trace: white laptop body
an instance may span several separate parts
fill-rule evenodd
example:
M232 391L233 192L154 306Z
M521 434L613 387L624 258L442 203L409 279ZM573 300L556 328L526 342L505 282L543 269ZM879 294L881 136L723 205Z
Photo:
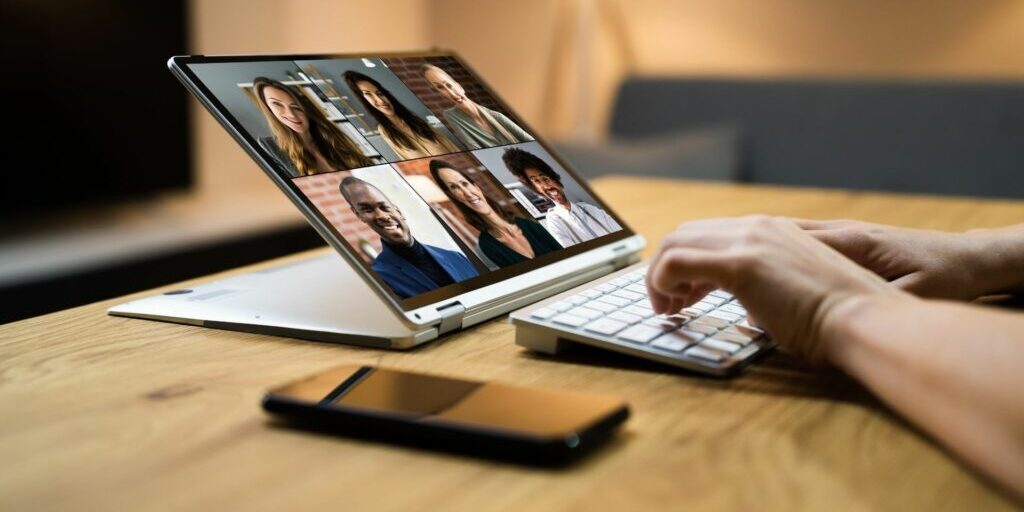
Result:
M172 72L236 139L333 248L333 253L128 302L108 309L112 315L363 346L405 349L484 321L637 263L645 243L606 205L454 54L441 51L409 54L189 57L174 57L167 63ZM539 158L560 178L570 199L592 205L608 215L601 226L618 225L616 229L588 240L560 241L561 249L534 249L534 259L499 267L489 259L479 238L474 246L472 224L449 196L447 201L423 179L432 179L420 171L432 160L442 160L468 174L481 187L491 184L488 194L512 211L535 237L548 237L535 226L550 227L540 193L531 192L529 183L516 180L500 158L519 149ZM477 275L412 296L404 296L373 267L384 252L385 239L353 220L357 205L344 205L337 181L349 176L358 177L360 190L376 189L390 201L418 214L403 213L418 243L421 233L433 236L421 244L445 248L446 253L470 263ZM301 109L317 108L338 129L326 128L332 138L343 135L373 163L364 167L299 176L288 160L285 137L275 138L273 113L258 104L272 99L265 89L258 99L254 94L264 75L278 87L287 87L287 97ZM372 103L364 103L346 81L346 71L369 77L391 93L392 103L405 103L406 109L446 138L458 151L405 159L381 137L383 123L373 124ZM495 127L490 133L530 139L473 148L476 143L458 127L459 119L440 92L422 87L430 65L442 69L481 105L487 105ZM345 221L337 212L346 208L350 213ZM330 201L317 195L325 189Z

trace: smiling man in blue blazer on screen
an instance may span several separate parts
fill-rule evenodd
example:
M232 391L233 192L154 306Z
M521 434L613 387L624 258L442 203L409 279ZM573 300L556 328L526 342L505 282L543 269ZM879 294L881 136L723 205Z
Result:
M358 217L381 237L382 249L370 267L403 299L477 276L477 272L467 258L458 252L444 249L421 243L413 237L403 214L379 189L364 180L350 176L342 180L339 186L341 193Z

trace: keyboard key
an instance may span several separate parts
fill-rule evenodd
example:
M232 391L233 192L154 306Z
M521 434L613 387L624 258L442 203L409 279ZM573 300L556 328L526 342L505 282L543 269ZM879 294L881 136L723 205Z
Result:
M729 300L724 298L718 297L711 295L709 295L700 300L704 301L702 302L707 302L711 304L716 307L726 304Z
M582 305L590 300L585 296L581 294L577 294L564 299L565 301L570 303L575 306Z
M587 307L578 307L568 311L567 313L585 318L588 320L594 320L603 316L604 316L604 313Z
M642 284L631 284L625 288L626 290L644 295L645 297L647 294L647 287Z
M713 334L719 332L719 327L705 323L700 323L699 319L696 321L692 322L687 325L687 328L694 331L705 334Z
M619 310L621 311L616 311L608 315L608 318L623 322L629 325L631 325L639 322L643 319L639 316L635 315Z
M698 341L706 337L706 334L695 330L690 329L688 325L687 327L683 327L679 329L679 332L696 341Z
M649 342L664 332L662 329L640 324L628 328L620 333L619 333L618 337L624 340L636 343L645 344Z
M726 330L718 332L715 336L716 338L735 343L745 346L751 343L755 337L736 331L731 330L735 326L731 326Z
M692 319L704 314L699 311L688 311L684 309L675 314L676 316L680 316L687 319L687 321L692 321Z
M597 298L603 295L603 293L595 289L589 289L579 293L591 300Z
M663 316L656 316L643 320L642 325L644 325L660 329L664 331L673 331L677 329L681 326L681 323L665 317Z
M690 306L690 308L695 309L702 312L707 312L713 310L715 306L712 304L704 301L700 301Z
M741 332L750 333L753 335L760 335L764 333L762 329L749 323L749 320L745 319L740 322L737 322L735 325Z
M573 308L574 306L573 304L565 301L559 301L546 306L557 311L562 312L566 311Z
M673 322L677 325L681 325L690 321L693 318L685 315L673 314L671 315L658 315L659 318L663 318L665 320Z
M742 316L746 316L747 312L745 308L734 303L727 303L729 304L722 305L719 310L737 314Z
M539 308L531 313L531 317L544 320L550 318L558 313L556 310L549 308Z
M645 319L644 324L656 325L659 322L666 322L675 326L681 326L687 322L686 316L681 316L677 314L657 314Z
M703 346L712 348L726 353L731 354L737 351L742 347L738 344L718 339L713 337L703 340L700 344Z
M621 308L629 304L634 301L632 301L619 297L612 295L605 295L596 300L598 302L604 302L612 305L617 308Z
M633 283L630 279L623 277L619 277L608 282L617 287L624 287Z
M701 316L704 312L699 309L692 307L688 307L681 310L681 313L687 315L694 317Z
M600 311L606 314L619 309L619 308L609 303L595 300L587 303L586 307Z
M740 351L732 355L732 359L741 360L751 357L759 351L759 347L756 345L749 345Z
M725 311L717 310L708 312L705 316L708 317L717 318L732 323L741 320L743 317L734 313L730 313Z
M630 291L623 289L617 291L612 293L612 295L625 299L631 302L637 301L646 297L646 294L642 294Z
M713 316L712 317L710 313L706 315L701 317L695 321L695 323L713 326L717 328L727 327L731 322Z
M552 319L553 322L572 327L581 327L589 321L586 318L568 313L562 313Z
M593 288L603 293L610 293L618 289L618 287L609 283L605 283Z
M699 345L695 345L688 349L685 354L692 357L713 362L720 362L726 359L727 356L719 351L705 348Z
M646 318L650 317L654 315L653 310L639 306L635 305L630 305L623 309L625 312L639 316L642 318Z
M599 334L611 336L628 326L626 323L607 318L603 318L592 322L585 327L585 330Z
M655 339L652 345L654 347L676 352L680 352L697 342L694 339L684 334L677 331L673 331L665 334Z
M723 290L717 290L710 292L709 295L722 298L729 300L733 299L733 295Z

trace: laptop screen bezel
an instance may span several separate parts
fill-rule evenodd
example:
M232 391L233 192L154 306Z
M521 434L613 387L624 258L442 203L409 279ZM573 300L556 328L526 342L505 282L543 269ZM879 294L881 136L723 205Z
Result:
M170 66L216 117L236 138L264 170L285 190L292 200L301 204L301 211L336 250L343 251L351 263L355 263L397 309L405 313L432 305L447 303L465 293L482 290L512 278L605 246L636 236L636 234L612 208L603 201L566 161L559 156L535 129L518 116L484 79L455 52L448 50L433 50L412 52L370 52L354 54L238 55L222 56L193 55L172 57ZM195 74L190 66L196 64L234 63L272 61L307 61L341 59L363 59L415 58L417 57L448 57L454 59L477 79L484 88L505 111L511 113L540 146L607 212L618 222L622 229L616 232L568 247L510 267L500 268L470 279L404 299L397 296L384 281L359 258L355 250L290 179L273 159Z

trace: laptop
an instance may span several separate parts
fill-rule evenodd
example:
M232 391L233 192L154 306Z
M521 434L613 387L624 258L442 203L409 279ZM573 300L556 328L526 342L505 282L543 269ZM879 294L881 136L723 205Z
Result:
M555 354L575 341L714 375L732 374L772 346L770 340L747 321L743 307L725 292L717 291L676 316L654 315L647 300L640 254L646 243L460 58L449 50L409 53L338 55L184 56L170 58L168 68L242 146L332 248L333 253L128 302L107 311L113 315L380 348L406 349L510 312L518 345Z

